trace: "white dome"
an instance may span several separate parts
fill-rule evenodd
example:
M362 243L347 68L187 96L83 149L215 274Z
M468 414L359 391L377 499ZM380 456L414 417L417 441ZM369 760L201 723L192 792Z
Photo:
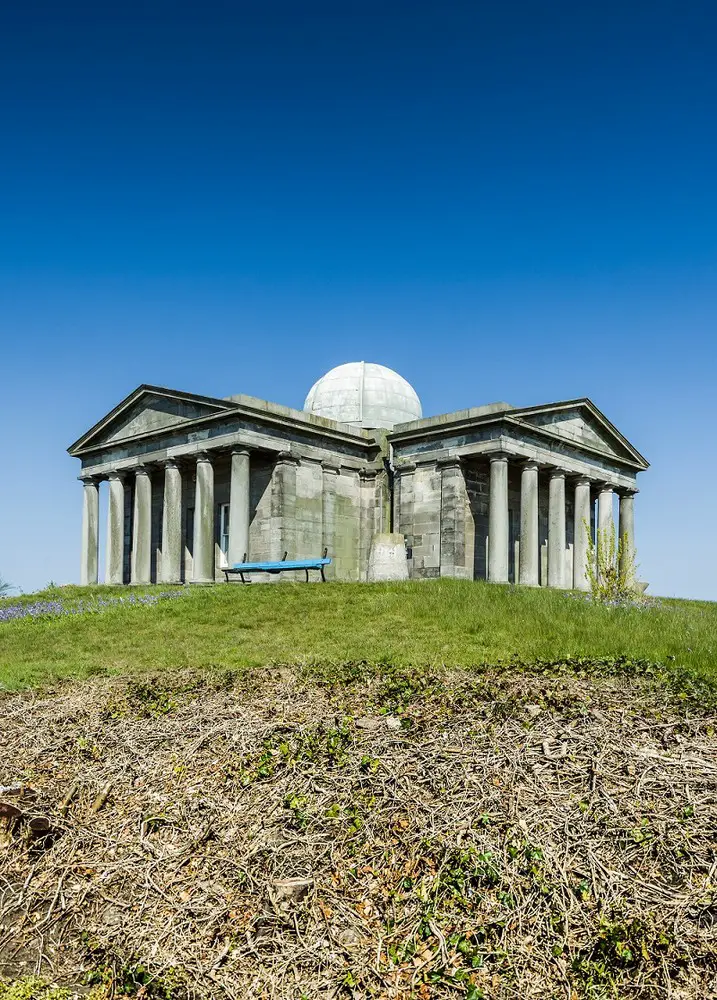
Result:
M395 424L421 419L422 413L421 403L413 387L396 372L382 365L363 362L352 362L335 367L318 380L311 389L304 404L304 410L313 414L360 427L392 429Z

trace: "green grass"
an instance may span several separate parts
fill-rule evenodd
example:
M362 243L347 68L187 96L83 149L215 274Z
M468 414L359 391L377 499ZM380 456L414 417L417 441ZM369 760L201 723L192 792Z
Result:
M101 613L53 619L26 619L0 624L0 688L12 690L70 677L176 668L241 668L275 663L336 663L359 660L377 664L466 666L510 660L631 657L684 668L700 678L717 680L717 603L666 600L649 609L612 609L584 603L560 592L448 580L399 584L320 584L237 585L190 589L188 595L150 607L114 608ZM129 588L54 589L31 596L33 600L61 595L66 602L95 595L139 592Z

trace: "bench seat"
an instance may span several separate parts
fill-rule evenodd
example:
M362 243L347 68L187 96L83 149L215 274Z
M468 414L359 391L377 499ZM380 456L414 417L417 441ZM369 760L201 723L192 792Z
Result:
M325 581L325 575L324 568L330 564L332 560L327 555L327 550L324 550L323 556L319 558L294 560L286 560L287 552L281 561L261 561L237 563L230 567L225 567L223 571L227 582L229 582L229 574L237 574L245 584L244 574L255 572L264 572L272 574L278 574L286 571L297 570L303 570L306 575L306 581L309 582L309 570L315 570L320 572L322 581Z
M318 569L331 563L331 558L319 558L317 559L271 562L256 562L240 563L226 569L230 572L247 572L251 571L260 572L280 572L285 570L308 569Z

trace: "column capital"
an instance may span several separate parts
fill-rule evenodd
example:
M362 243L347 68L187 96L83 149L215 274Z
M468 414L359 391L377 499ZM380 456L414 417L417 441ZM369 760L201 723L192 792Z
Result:
M461 468L463 464L462 456L453 455L452 455L437 459L436 465L439 469L452 468Z
M250 457L251 451L246 447L242 445L233 445L230 449L231 455L236 455Z
M603 481L596 484L599 493L614 493L615 489L614 485L608 482Z
M620 498L633 498L640 492L638 488L633 488L619 487L615 490Z
M150 476L150 469L146 464L141 464L133 468L132 472L133 471L136 477L142 476L144 475L148 477Z
M108 474L108 480L112 482L116 482L118 481L123 483L125 479L125 472L117 470L111 470Z
M95 476L80 476L80 480L85 487L93 486L97 487L101 481L99 477Z
M170 469L179 469L179 464L177 458L168 458L162 462L162 465L165 470Z
M593 482L590 477L579 475L574 480L573 485L577 487L578 486L592 486Z
M322 460L321 464L323 472L328 474L339 475L340 471L340 466L336 462L329 460Z
M547 470L549 475L550 479L556 479L560 478L565 479L567 474L565 470L561 468L556 466L552 466Z
M406 462L395 466L394 471L395 473L400 475L406 473L411 473L415 472L416 468L416 463L410 462Z
M491 463L495 463L499 462L508 464L509 457L507 453L501 452L496 452L488 455L489 460Z
M276 464L299 465L301 461L299 457L287 451L282 451L276 454Z
M522 471L538 471L539 465L537 461L533 459L523 459L520 464Z
M363 468L359 470L359 475L360 479L366 481L370 480L375 479L378 473L376 469L367 468Z
M208 450L203 450L196 453L196 463L207 463L211 464L213 460Z

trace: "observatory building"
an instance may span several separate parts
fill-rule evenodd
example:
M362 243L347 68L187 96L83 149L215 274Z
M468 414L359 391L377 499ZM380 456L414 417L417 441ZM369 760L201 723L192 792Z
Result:
M103 541L106 583L208 583L223 579L223 567L241 562L314 558L326 547L332 559L327 575L341 581L366 580L372 544L388 533L401 537L410 578L454 577L578 589L587 588L588 532L614 525L631 549L634 544L634 502L637 475L649 464L588 398L518 408L498 402L425 418L417 392L399 374L379 364L356 362L338 366L314 383L301 411L244 395L216 398L142 384L68 449L80 462L84 494L81 575L84 585L98 582L100 545L99 490L108 489L106 535Z

